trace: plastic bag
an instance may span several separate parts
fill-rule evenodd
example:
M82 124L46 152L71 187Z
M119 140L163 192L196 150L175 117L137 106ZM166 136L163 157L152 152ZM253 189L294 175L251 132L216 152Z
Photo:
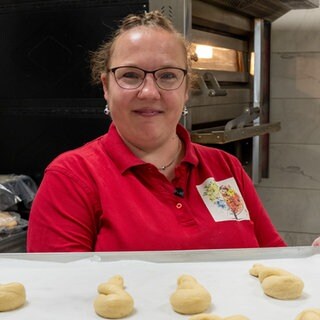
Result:
M4 185L0 184L0 210L6 210L12 207L18 203L19 202L21 202L21 199L15 194L7 188Z
M35 182L28 176L24 175L17 175L12 174L8 175L0 175L0 187L3 186L0 190L0 210L5 210L9 209L13 206L19 202L22 202L25 208L30 208L33 200L37 191L37 186Z

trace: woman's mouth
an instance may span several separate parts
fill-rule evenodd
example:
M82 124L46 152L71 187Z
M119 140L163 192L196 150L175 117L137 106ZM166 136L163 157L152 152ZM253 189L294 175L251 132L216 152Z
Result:
M141 109L137 110L134 110L135 113L142 116L149 117L155 116L163 113L164 112L159 110L153 109Z

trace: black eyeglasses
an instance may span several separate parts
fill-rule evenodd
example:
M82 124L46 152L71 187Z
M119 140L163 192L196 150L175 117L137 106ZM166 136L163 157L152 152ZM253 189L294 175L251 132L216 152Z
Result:
M154 79L157 85L160 89L167 90L174 90L178 89L181 85L187 73L187 70L181 68L175 67L169 67L157 69L158 70L148 71L137 67L125 66L121 66L108 69L110 71L114 74L115 79L117 83L121 88L131 90L131 89L136 89L143 84L146 74L150 73L153 74Z

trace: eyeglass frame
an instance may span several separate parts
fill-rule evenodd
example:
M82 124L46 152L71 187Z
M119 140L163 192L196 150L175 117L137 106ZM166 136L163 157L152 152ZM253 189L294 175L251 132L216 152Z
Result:
M114 75L115 80L119 87L126 90L135 90L137 89L143 84L147 74L149 73L153 75L154 82L156 83L157 87L161 89L161 90L170 91L176 90L180 88L185 78L188 73L188 71L189 70L178 67L164 67L154 70L148 71L138 67L134 66L117 66L119 67L108 68L107 70L108 72L112 72ZM116 70L120 69L122 68L134 68L140 70L144 72L144 76L142 80L141 84L134 88L125 88L121 86L118 82L115 74ZM183 71L183 76L181 82L177 88L171 89L165 89L159 86L157 82L157 78L155 77L155 73L161 70L165 70L166 69L174 69L178 70Z

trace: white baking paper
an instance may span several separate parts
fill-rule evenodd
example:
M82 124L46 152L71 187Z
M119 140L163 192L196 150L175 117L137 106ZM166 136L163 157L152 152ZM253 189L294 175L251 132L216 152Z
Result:
M178 277L183 274L189 274L195 277L212 295L212 307L206 312L216 314L222 317L238 314L246 316L251 320L294 320L298 313L307 308L320 308L320 255L316 254L311 256L298 258L256 260L169 263L159 263L134 260L124 260L109 262L100 261L98 256L65 263L57 262L35 261L19 259L0 259L0 283L21 282L25 286L27 294L27 303L23 307L13 311L0 313L0 319L29 320L80 320L103 319L94 313L93 302L97 294L97 286L116 274L120 274L124 279L126 290L134 297L135 307L134 313L125 319L154 320L187 320L190 316L178 314L173 311L169 302L169 298L176 288L176 282ZM255 262L270 266L284 269L300 277L304 282L305 286L303 294L299 299L290 301L277 300L264 295L259 280L249 274L249 270Z

